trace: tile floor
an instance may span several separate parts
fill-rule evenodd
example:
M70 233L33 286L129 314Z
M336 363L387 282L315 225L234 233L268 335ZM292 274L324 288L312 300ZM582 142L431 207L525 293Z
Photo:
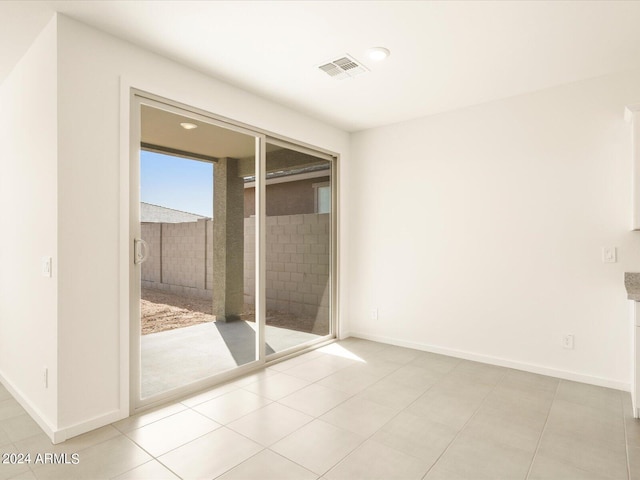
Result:
M79 465L0 465L0 480L7 479L243 479L276 480L439 479L640 479L640 422L631 418L630 397L628 393L357 339L347 339L170 405L126 419L54 446L4 389L0 388L0 452L42 453L46 452L79 453Z

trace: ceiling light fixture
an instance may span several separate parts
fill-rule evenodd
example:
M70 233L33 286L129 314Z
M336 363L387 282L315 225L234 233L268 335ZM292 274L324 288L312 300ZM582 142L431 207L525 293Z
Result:
M386 48L382 47L372 47L374 48L370 48L367 52L369 58L374 61L380 61L385 59L390 55L390 51Z
M198 127L196 124L187 122L183 122L179 124L181 125L180 126L185 129L188 130L196 129Z

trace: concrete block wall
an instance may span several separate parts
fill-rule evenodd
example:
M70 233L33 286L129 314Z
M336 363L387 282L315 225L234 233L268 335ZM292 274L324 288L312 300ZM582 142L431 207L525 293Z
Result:
M161 245L161 238L162 224L156 223L141 223L141 233L142 239L146 241L149 249L147 260L142 265L142 280L148 282L155 282L159 283L162 281L161 274L161 257L160 253Z
M329 286L330 256L330 221L329 214L301 214L293 215L267 217L266 234L266 295L267 309L293 314L300 317L311 318L328 324L330 291ZM245 300L248 304L254 302L255 266L253 262L253 256L245 255ZM253 217L245 220L245 254L253 253L255 225Z
M201 219L196 222L172 223L142 223L141 228L142 237L147 243L149 247L149 257L142 265L142 287L167 291L180 295L204 298L211 297L211 273L212 265L211 254L213 247L211 240L212 236L212 220ZM209 285L207 288L207 278L209 278Z
M313 319L320 322L328 322L329 315L330 227L330 214L299 214L267 217L266 288L267 309ZM150 250L148 260L142 264L142 286L167 291L181 295L205 298L211 298L213 275L213 220L200 220L196 222L180 223L142 223L142 237L148 244ZM244 302L253 306L255 300L255 216L244 219Z

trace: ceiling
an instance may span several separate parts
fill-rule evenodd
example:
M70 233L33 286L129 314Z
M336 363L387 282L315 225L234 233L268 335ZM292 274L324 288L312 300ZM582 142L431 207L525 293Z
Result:
M0 82L5 77L55 10L244 89L317 118L351 132L477 104L571 82L640 67L640 2L634 1L374 1L73 1L0 1ZM365 74L339 82L322 73L316 66L348 52L371 70ZM367 48L382 45L393 52L386 61L375 63L365 56Z

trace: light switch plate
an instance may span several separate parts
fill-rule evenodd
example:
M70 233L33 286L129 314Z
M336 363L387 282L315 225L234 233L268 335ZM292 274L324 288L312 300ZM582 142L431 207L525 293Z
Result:
M603 263L616 263L617 259L617 251L616 247L603 247L602 252L602 259Z
M42 276L45 277L52 277L52 257L48 257L44 256L46 257L42 257Z

